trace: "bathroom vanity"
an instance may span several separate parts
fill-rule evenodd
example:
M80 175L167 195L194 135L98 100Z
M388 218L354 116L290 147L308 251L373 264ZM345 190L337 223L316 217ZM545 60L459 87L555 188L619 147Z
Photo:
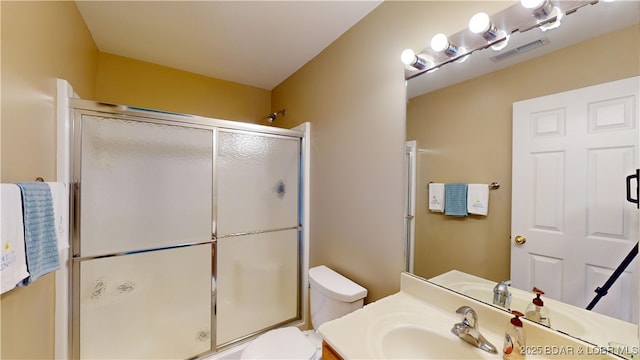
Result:
M401 273L401 291L370 304L341 318L325 323L318 329L324 339L323 350L323 359L395 359L404 358L438 359L449 358L502 359L502 352L504 332L512 316L507 312L429 282L424 279L408 273ZM527 341L525 350L527 359L569 359L573 358L612 359L618 358L604 349L563 334L531 321L523 320ZM461 323L461 315L455 311L464 306L472 308L477 316L477 329L487 341L497 347L497 353L490 353L465 341L451 332L453 325Z
M544 297L544 305L548 311L552 329L559 330L591 343L606 347L612 344L637 344L637 326L631 323L623 321L559 301ZM487 304L493 304L493 289L498 283L456 270L452 270L428 280L429 281L478 300ZM511 298L510 308L523 312L532 301L534 294L530 291L509 287Z

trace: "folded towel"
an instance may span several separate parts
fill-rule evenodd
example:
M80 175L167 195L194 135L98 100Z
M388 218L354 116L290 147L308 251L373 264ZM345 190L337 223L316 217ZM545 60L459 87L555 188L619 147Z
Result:
M27 266L30 276L23 281L25 285L29 284L48 272L54 271L59 268L59 255L57 244L54 213L51 194L49 186L45 183L41 182L31 182L29 183L18 183L22 193L24 231Z
M442 183L429 183L428 186L429 210L435 212L444 212L444 207L445 203L444 201L445 197L444 184Z
M67 189L65 184L61 182L46 182L50 189L53 204L55 224L58 250L62 251L69 248L68 233L68 219L64 215L69 211L67 206L69 199Z
M456 216L467 216L467 184L452 183L450 184L445 184L445 215Z
M25 254L24 229L23 222L21 193L19 187L14 184L1 184L0 189L1 202L0 225L1 260L0 271L1 294L11 290L19 283L28 276Z
M488 184L468 184L467 197L467 207L468 213L473 214L482 215L486 216L488 214L489 196L489 188Z

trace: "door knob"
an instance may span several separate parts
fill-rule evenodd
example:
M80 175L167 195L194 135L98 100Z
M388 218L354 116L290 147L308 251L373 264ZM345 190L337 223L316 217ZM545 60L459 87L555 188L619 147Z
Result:
M525 237L521 235L517 235L514 240L514 242L518 245L524 245L522 244L526 243L526 237Z

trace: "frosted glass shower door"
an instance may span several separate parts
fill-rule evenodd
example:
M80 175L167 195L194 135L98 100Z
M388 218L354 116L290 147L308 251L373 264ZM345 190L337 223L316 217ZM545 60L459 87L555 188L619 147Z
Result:
M217 199L217 322L216 342L218 346L293 319L299 317L299 203L300 139L219 130L216 161Z
M181 248L90 260L81 262L80 305L80 359L184 359L193 357L211 350L211 301L212 291L211 274L211 245L200 245Z
M174 122L152 119L133 119L82 114L80 120L76 117L74 125L81 135L76 143L74 178L79 179L79 236L74 243L74 305L74 354L81 359L179 359L192 358L211 351L215 331L212 327L214 248L212 236L214 130L178 125Z
M80 255L92 256L163 247L211 240L213 130L208 130L163 124L84 115L82 120L81 179L81 230Z

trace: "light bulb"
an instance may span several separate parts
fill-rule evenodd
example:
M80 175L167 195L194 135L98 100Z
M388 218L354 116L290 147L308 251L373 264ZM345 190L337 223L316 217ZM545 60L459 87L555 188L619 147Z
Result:
M554 9L553 3L549 0L521 0L521 5L531 11L534 17L539 20L549 17L551 13Z
M416 56L415 52L411 49L405 49L401 54L401 61L406 65L411 65L415 62L416 58Z
M529 9L536 9L542 6L546 0L521 0L521 5L526 8Z
M469 22L468 26L471 32L478 34L482 34L489 30L492 24L490 20L489 15L483 12L479 12L472 17Z
M413 67L414 69L421 70L426 68L431 63L423 57L418 56L412 49L405 49L401 54L401 60L405 65Z
M445 50L450 46L447 36L441 33L439 33L434 36L431 41L431 48L435 51L440 52Z

